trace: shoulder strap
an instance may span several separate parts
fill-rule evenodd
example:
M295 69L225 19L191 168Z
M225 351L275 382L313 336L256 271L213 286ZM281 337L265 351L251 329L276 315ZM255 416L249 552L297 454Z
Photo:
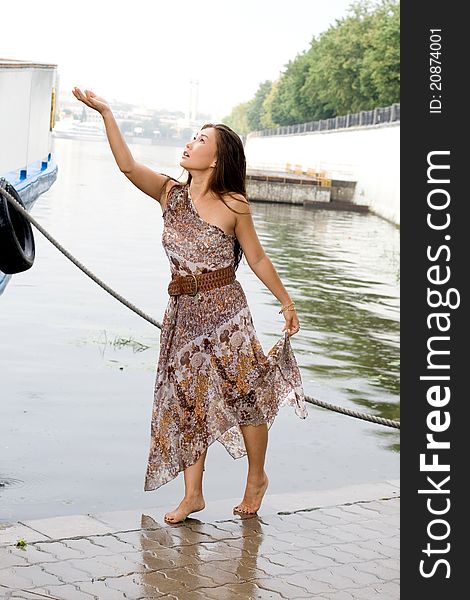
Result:
M172 205L175 197L179 190L183 189L183 184L174 178L165 174L164 175L168 178L165 185L167 184L170 179L178 185L173 185L170 190L167 194L165 208L163 212L165 213Z

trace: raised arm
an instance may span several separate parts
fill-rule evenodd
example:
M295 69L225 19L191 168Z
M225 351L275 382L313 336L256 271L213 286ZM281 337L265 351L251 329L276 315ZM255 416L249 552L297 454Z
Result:
M171 186L169 182L174 181L169 176L159 173L144 165L135 161L115 119L114 115L109 105L105 99L98 96L91 91L86 89L84 94L79 88L75 87L72 91L76 98L89 107L99 112L103 118L107 137L114 157L119 168L133 184L146 194L158 201L166 201L166 195Z

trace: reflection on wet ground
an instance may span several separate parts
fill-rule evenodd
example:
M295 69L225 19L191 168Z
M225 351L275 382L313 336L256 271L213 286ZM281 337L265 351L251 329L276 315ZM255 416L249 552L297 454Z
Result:
M216 506L199 518L187 518L185 522L174 525L163 524L164 508L143 512L133 511L30 521L18 525L11 531L0 531L0 590L6 590L5 598L28 597L34 593L64 600L94 598L109 600L164 598L175 600L289 599L318 597L324 600L357 599L379 597L383 600L396 600L399 596L399 489L396 481L373 486L357 486L348 489L278 498L268 498L269 503L257 516L249 518L226 518L226 509L233 501ZM20 534L29 541L24 550L16 548L11 542Z

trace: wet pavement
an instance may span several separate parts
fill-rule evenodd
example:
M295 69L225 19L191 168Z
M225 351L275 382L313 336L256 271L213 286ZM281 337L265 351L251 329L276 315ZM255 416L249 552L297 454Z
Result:
M139 511L117 511L87 515L68 516L0 524L0 598L25 599L54 598L62 600L134 600L160 598L175 600L281 599L314 598L318 600L399 600L399 482L394 480L375 484L365 484L333 490L290 494L266 495L258 516L248 518L232 515L232 509L241 498L220 501L212 505L206 497L206 508L178 524L170 525L163 520L163 514L178 504ZM24 549L15 546L20 539L27 541Z

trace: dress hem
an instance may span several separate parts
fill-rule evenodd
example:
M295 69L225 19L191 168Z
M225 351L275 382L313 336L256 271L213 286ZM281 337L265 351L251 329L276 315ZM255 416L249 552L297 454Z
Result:
M240 454L237 456L231 453L221 440L224 435L234 427L240 427L245 425L243 424L233 424L221 431L221 432L218 436L213 438L201 452L199 452L193 462L178 470L178 472L172 476L167 477L166 479L154 487L149 487L144 483L144 491L153 491L158 489L167 483L177 478L180 473L190 466L195 465L205 450L206 452L213 443L218 442L224 446L230 456L235 460L248 456L246 450L240 449ZM290 405L287 401L293 390L292 390L285 396L284 396L277 406L277 410L267 420L252 426L256 426L266 424L269 432L283 406L292 406L296 415L303 420L308 417L308 412L305 412L304 416L297 412L297 406Z

